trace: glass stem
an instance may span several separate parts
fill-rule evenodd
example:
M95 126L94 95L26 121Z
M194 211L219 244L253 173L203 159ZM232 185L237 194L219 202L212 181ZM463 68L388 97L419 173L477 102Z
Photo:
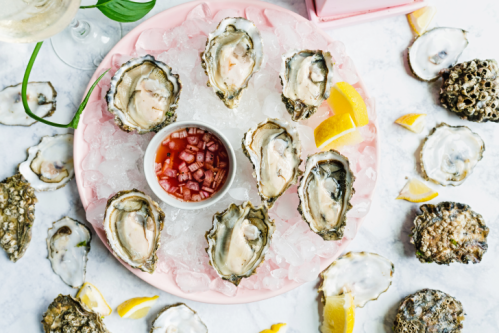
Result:
M86 39L90 33L91 28L90 24L86 21L82 21L75 19L73 19L69 26L71 27L71 34L74 39L78 41L82 41Z

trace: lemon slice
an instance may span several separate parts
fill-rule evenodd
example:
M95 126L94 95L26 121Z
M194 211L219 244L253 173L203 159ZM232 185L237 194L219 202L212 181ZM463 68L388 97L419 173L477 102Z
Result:
M107 316L112 313L112 309L106 301L103 296L100 292L95 286L90 283L86 282L82 286L77 293L76 298L81 300L85 304L93 311L100 314L102 316Z
M261 333L286 333L287 331L287 324L283 323L279 323L271 326L271 329L266 329L260 332Z
M425 202L430 200L438 196L438 192L434 191L419 180L415 179L409 180L401 191L399 195L396 199L401 199L416 203L421 202Z
M360 127L367 125L369 121L366 104L361 96L353 86L345 82L338 82L331 89L330 97L326 100L336 115L350 114L355 124L355 126Z
M160 296L154 296L152 297L138 297L130 299L124 302L117 307L117 311L121 318L125 318L138 319L142 318L147 315L150 309L154 304L159 297Z
M324 120L320 125L315 128L314 133L316 147L323 150L330 144L334 141L339 139L339 138L355 131L356 127L350 115L348 114L341 115L335 115Z
M415 133L420 133L423 129L425 125L425 122L426 114L422 114L410 113L412 114L407 114L397 119L395 122L396 123L411 131Z
M329 296L325 298L324 315L324 321L321 327L321 333L352 333L354 328L355 308L354 301L351 293L348 292L338 296Z
M411 27L416 34L420 36L426 31L433 19L437 11L435 7L431 6L427 6L417 10L407 15L408 21Z

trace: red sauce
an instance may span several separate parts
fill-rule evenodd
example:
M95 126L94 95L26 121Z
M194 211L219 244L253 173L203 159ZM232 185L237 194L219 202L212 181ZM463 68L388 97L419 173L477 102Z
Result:
M222 188L228 178L229 162L227 150L219 138L210 132L194 127L182 129L172 133L164 139L157 152L155 162L155 168L158 182L165 191L180 201L192 202L204 200L212 196Z

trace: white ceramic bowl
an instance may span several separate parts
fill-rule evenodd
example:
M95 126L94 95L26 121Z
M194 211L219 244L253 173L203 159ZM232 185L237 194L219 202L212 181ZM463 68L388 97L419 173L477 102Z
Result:
M144 172L148 183L153 192L164 202L169 205L182 209L188 209L192 210L204 208L216 202L227 193L235 177L236 171L236 159L234 151L228 139L219 131L215 128L205 123L194 121L184 121L180 122L175 122L160 130L152 139L148 145L144 158ZM184 202L167 193L159 184L154 168L156 155L158 149L164 139L173 132L186 127L196 127L210 132L214 134L219 138L226 148L228 153L229 163L228 177L221 189L212 196L205 200L194 202Z

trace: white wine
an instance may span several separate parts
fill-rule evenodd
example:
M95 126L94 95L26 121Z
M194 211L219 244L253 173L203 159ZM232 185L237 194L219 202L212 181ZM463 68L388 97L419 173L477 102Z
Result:
M67 27L74 17L80 6L81 0L0 0L0 41L16 43L25 43L38 42L49 38L63 30Z

